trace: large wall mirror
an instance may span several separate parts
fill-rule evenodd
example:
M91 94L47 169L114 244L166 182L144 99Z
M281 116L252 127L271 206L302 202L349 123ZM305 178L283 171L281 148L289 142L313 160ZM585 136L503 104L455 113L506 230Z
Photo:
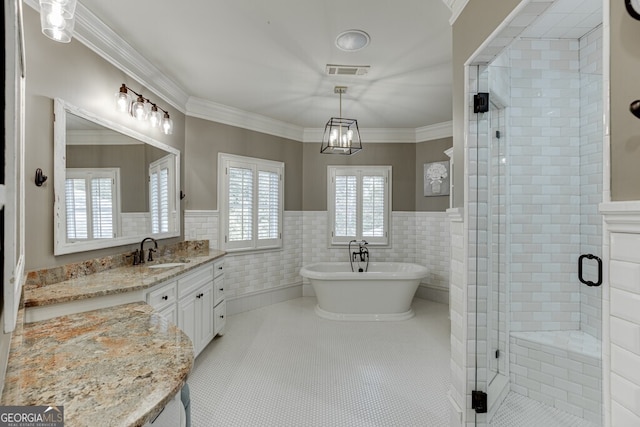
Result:
M71 105L63 100L55 99L54 141L55 197L55 241L54 254L58 255L134 243L148 236L158 239L180 236L180 206L179 199L180 151L149 137Z

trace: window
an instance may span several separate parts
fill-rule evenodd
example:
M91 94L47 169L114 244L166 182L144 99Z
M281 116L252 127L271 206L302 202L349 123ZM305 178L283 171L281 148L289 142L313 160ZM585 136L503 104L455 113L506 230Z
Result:
M175 179L173 168L172 156L166 156L150 164L149 169L149 187L150 205L151 227L151 233L165 233L173 230L174 218L176 214L174 204L175 197L173 196L170 183Z
M328 207L330 219L330 238L331 244L338 245L345 244L354 239L359 240L363 239L372 244L385 245L389 244L389 222L391 183L391 166L328 166Z
M219 158L219 192L221 231L221 239L224 250L245 250L275 248L282 248L283 187L284 163L220 153Z
M119 169L67 169L65 183L66 227L67 241L115 238L118 234L119 198L118 194L119 182Z

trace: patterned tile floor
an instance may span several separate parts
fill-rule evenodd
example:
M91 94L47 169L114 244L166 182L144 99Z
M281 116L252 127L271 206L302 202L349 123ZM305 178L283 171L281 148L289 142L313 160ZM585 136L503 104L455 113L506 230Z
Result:
M397 426L401 427L420 426L436 427L448 426L450 405L446 396L449 386L449 323L446 305L419 299L414 299L415 318L400 322L344 322L321 319L314 312L315 298L303 297L229 317L225 335L214 340L199 356L190 377L192 418L192 427L257 426Z
M597 426L583 419L516 393L510 392L505 399L496 413L491 423L491 427L597 427Z

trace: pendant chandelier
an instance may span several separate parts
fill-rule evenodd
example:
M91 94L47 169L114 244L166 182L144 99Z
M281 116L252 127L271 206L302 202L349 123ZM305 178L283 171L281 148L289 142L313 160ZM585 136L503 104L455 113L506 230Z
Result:
M320 152L326 154L336 154L351 155L359 152L362 148L362 144L358 126L356 119L342 118L342 94L346 92L347 86L335 86L334 93L340 94L340 104L339 117L334 117L330 118L325 127Z

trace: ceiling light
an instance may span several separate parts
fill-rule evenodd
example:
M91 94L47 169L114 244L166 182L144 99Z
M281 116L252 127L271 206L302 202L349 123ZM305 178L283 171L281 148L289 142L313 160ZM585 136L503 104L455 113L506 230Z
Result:
M116 109L121 112L129 114L139 120L143 121L148 119L152 127L159 127L165 135L172 134L173 128L173 123L168 112L140 94L127 87L125 84L122 84L115 96L116 100ZM130 92L136 96L135 102L129 92ZM161 110L164 114L159 113Z
M343 86L336 86L333 91L340 95L340 112L339 117L334 117L330 118L325 127L320 152L326 154L336 154L351 155L359 152L362 148L362 144L358 126L356 119L342 118L342 108L341 101L343 93L346 93L347 87Z
M74 16L77 0L39 0L40 10L41 29L43 34L53 40L58 42L67 43L71 40L75 23Z
M343 51L352 52L360 50L366 47L370 42L370 36L365 32L361 30L348 30L339 34L336 39L336 46Z

